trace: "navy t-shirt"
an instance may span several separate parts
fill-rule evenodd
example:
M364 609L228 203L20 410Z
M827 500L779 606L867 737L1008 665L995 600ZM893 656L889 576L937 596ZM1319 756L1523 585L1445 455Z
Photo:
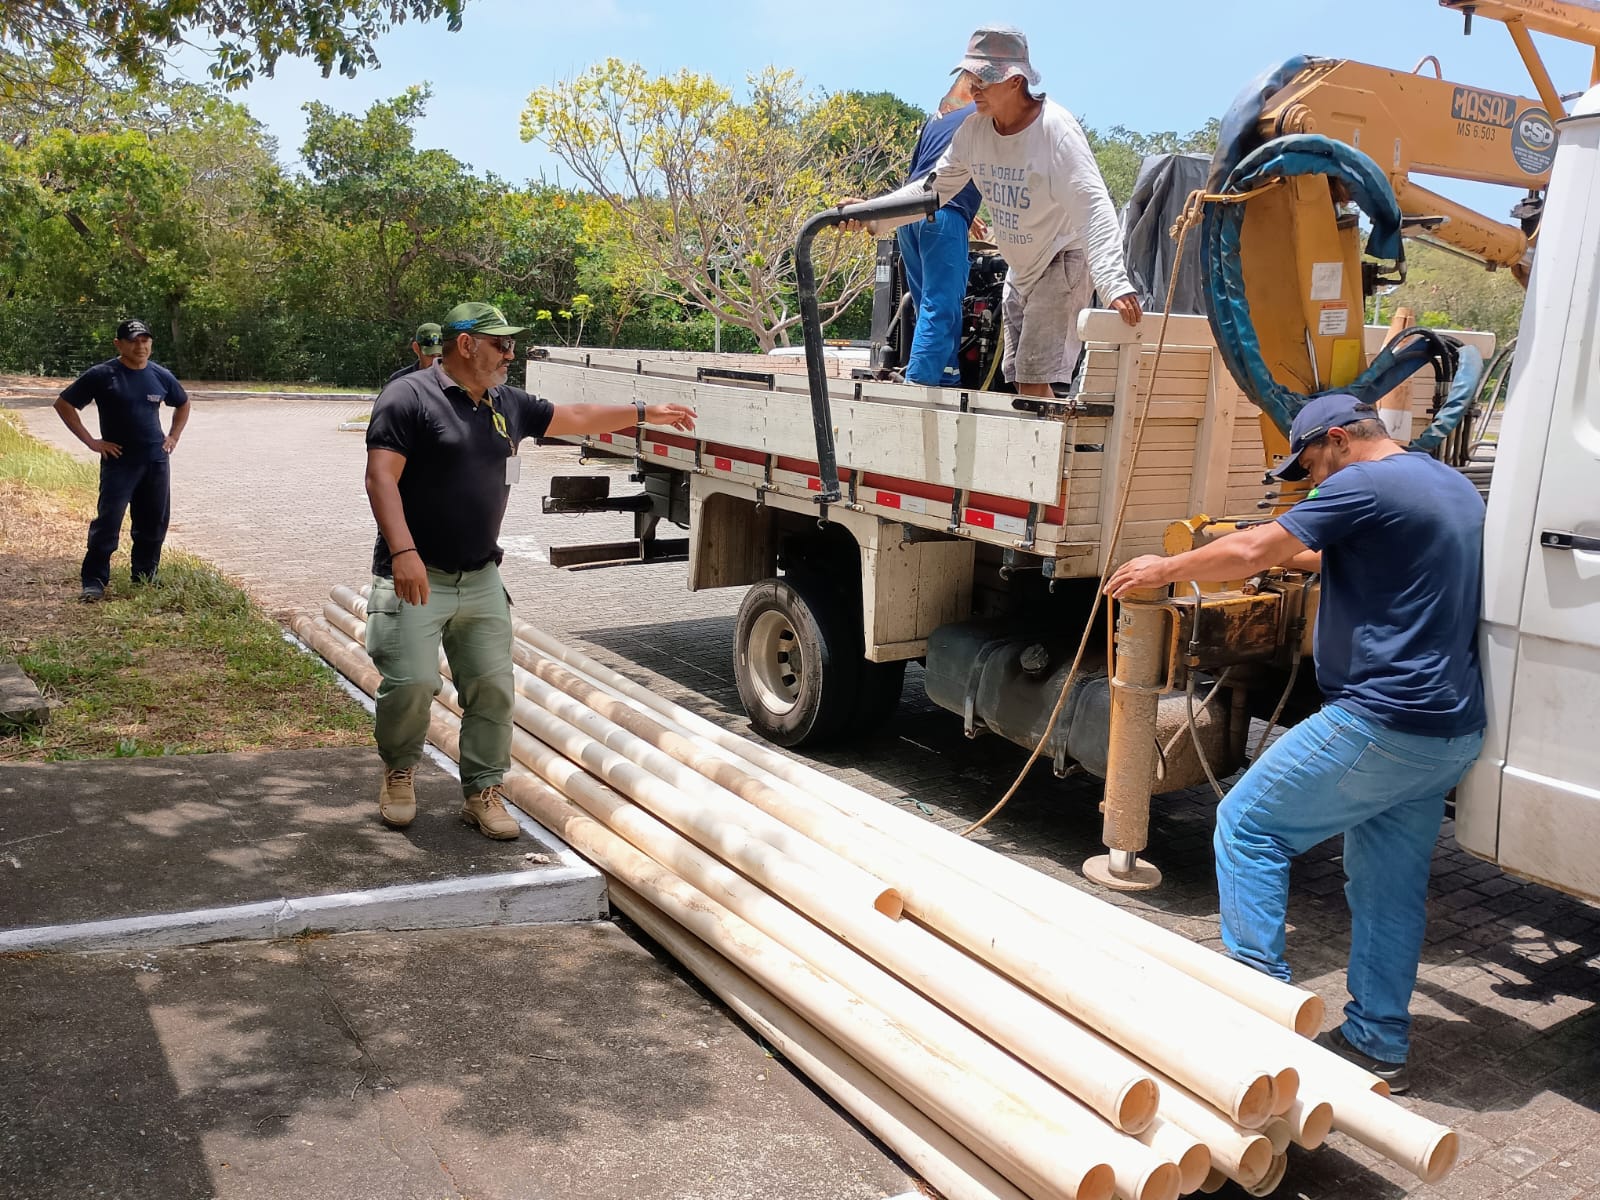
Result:
M158 413L162 406L179 407L190 400L184 389L169 370L152 361L140 369L129 368L117 357L89 368L61 392L60 397L80 411L93 402L97 407L101 440L119 444L126 454L153 453L166 439Z
M919 182L933 173L959 126L977 111L974 103L930 120L923 129L913 153L909 177L909 182ZM976 215L981 203L981 196L974 182L970 182L943 207L962 213L966 224L970 225Z
M1446 738L1482 731L1486 718L1477 644L1485 507L1474 486L1459 472L1423 454L1405 453L1343 467L1277 521L1310 549L1322 551L1323 577L1314 640L1318 684L1326 700L1398 732Z
M394 451L407 459L398 484L404 515L418 552L426 566L449 573L475 570L504 557L497 540L510 494L505 462L516 454L521 439L544 435L555 409L548 401L506 384L488 391L488 403L477 403L436 364L407 374L385 386L375 403L366 436L366 448ZM392 553L380 531L374 548L373 573L385 577L392 576Z

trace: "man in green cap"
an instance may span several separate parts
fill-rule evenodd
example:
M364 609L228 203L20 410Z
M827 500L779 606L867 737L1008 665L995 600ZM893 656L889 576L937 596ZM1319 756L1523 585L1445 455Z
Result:
M516 838L519 826L505 808L502 782L510 763L514 689L509 598L497 569L503 555L497 541L512 486L519 478L518 447L525 438L606 433L645 424L692 430L694 411L683 405L554 405L505 382L521 327L510 326L499 309L484 303L463 303L446 314L440 361L391 381L378 396L368 429L365 486L379 530L373 557L374 578L368 603L367 648L383 679L376 697L375 739L385 769L378 800L380 817L389 827L404 828L415 816L413 777L428 730L430 705L442 685L437 656L442 643L461 703L460 772L465 801L462 819L493 839Z
M442 353L442 327L436 323L428 322L420 325L410 346L415 356L415 362L399 369L388 378L386 385L404 376L432 366Z

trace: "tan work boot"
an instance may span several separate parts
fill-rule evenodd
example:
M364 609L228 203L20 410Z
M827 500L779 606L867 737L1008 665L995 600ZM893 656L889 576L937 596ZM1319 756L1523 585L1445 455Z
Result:
M404 828L413 821L416 810L414 781L416 766L406 768L386 770L380 790L379 803L380 817L384 824L392 828Z
M505 807L503 788L499 785L492 785L466 799L461 814L462 821L475 826L486 836L498 840L510 840L519 837L520 827Z

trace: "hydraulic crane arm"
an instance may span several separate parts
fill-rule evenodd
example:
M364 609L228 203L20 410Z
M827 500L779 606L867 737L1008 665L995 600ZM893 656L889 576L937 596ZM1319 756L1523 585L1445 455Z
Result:
M1524 187L1539 192L1547 185L1556 142L1554 120L1538 101L1477 88L1418 73L1408 73L1347 60L1312 60L1290 83L1266 102L1257 129L1262 141L1294 133L1318 133L1361 150L1383 170L1410 225L1428 230L1431 237L1494 266L1518 266L1527 254L1525 229L1491 220L1420 186L1411 176L1419 174Z
M1360 175L1367 217L1405 234L1438 243L1525 279L1565 108L1532 39L1538 33L1596 48L1595 74L1600 77L1600 0L1440 0L1441 6L1462 14L1468 34L1476 17L1504 23L1527 69L1538 100L1445 80L1431 57L1409 73L1346 60L1294 57L1250 85L1225 115L1208 189L1233 198L1207 204L1207 302L1214 333L1234 376L1264 410L1263 434L1269 454L1285 450L1283 430L1305 396L1337 388L1366 388L1388 375L1382 361L1369 367L1362 339L1364 305L1376 287L1394 278L1364 250L1348 180ZM1526 188L1508 224L1479 214L1428 189L1416 179L1428 175ZM1401 241L1385 235L1379 255L1403 273ZM1336 166L1292 166L1275 180L1266 165L1279 159L1300 164L1327 159Z

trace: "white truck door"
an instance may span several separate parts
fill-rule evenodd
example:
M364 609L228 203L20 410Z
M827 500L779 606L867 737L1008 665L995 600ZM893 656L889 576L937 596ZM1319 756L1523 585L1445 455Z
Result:
M1588 94L1563 126L1518 346L1517 366L1506 408L1486 527L1483 653L1491 716L1483 757L1458 792L1458 838L1463 846L1513 872L1580 895L1600 898L1600 198L1600 88Z

